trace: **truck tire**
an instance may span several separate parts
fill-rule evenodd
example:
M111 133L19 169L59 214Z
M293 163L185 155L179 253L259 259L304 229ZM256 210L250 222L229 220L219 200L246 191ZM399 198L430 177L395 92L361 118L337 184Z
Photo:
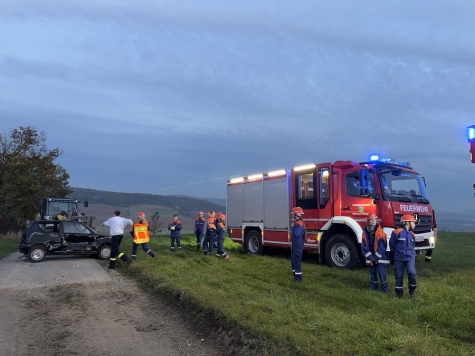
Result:
M111 255L111 246L106 244L104 245L103 245L99 248L98 253L97 255L99 260L109 259Z
M351 238L344 234L337 234L331 238L327 243L325 249L325 258L327 263L330 267L334 267L344 269L352 269L356 268L359 264L359 258L358 249L354 242L351 239Z
M252 254L262 254L263 248L262 239L261 235L258 231L254 230L252 230L247 233L245 241L245 245L247 252L251 253Z
M31 248L30 249L28 252L28 259L33 263L35 263L43 261L46 256L46 249L45 247L40 245L36 245Z

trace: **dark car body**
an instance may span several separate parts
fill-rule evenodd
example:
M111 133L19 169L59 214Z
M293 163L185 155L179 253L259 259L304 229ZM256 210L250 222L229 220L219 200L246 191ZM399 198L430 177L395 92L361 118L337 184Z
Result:
M24 231L21 238L21 242L19 246L19 252L24 254L31 262L40 262L48 255L95 255L100 259L105 259L110 257L111 247L111 237L101 235L82 223L77 221L55 220L37 220L31 222Z

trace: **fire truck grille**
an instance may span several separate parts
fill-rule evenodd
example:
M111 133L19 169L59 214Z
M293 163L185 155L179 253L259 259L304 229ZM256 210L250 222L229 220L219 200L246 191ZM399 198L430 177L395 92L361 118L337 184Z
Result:
M421 233L425 233L430 231L432 226L432 217L430 216L426 216L420 215L419 218L419 222L416 226L413 232L417 234ZM396 228L403 227L403 225L400 221L403 215L395 214L395 216Z

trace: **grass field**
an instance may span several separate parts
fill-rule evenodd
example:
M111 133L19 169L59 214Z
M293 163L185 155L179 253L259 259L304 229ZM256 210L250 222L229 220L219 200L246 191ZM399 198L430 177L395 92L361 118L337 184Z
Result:
M228 261L197 252L193 235L184 235L182 239L183 250L175 253L169 252L169 236L154 237L150 245L159 257L153 260L140 249L136 261L129 267L119 266L120 271L137 280L152 292L179 306L198 327L213 328L215 334L221 335L223 343L232 347L237 335L247 350L256 349L258 354L279 355L475 355L475 237L470 233L456 233L440 232L432 263L425 263L422 255L417 258L416 266L419 278L418 297L415 301L408 298L407 289L403 299L395 299L393 269L389 266L388 274L391 291L389 295L369 291L369 275L366 269L353 271L332 269L316 263L317 255L310 253L304 256L304 284L293 284L290 263L290 251L270 250L263 256L243 254L240 246L227 239L225 248L231 256ZM16 250L10 239L0 238L0 257L9 249ZM130 254L131 238L127 237L122 244L122 251ZM403 282L407 288L407 277Z
M13 252L18 251L18 248L20 240L20 235L18 234L10 234L8 235L0 235L0 259L4 257L5 257Z
M388 274L391 291L389 295L369 291L369 272L365 269L353 271L332 269L316 263L317 255L310 253L304 257L304 284L294 284L290 264L290 251L268 251L265 256L242 254L240 246L227 239L226 249L231 257L228 261L205 255L195 249L194 235L183 236L183 250L174 254L168 251L169 240L166 236L156 237L150 245L158 254L158 259L154 260L139 251L137 262L121 271L138 280L153 291L182 306L194 315L193 320L198 325L205 319L218 321L218 326L246 332L248 343L254 343L263 354L297 355L475 355L475 239L471 233L440 233L432 263L425 263L422 255L416 261L419 279L418 299L414 301L408 298L407 289L402 300L395 299L393 269L389 267ZM127 240L123 250L128 252L131 244ZM407 277L404 282L407 288Z

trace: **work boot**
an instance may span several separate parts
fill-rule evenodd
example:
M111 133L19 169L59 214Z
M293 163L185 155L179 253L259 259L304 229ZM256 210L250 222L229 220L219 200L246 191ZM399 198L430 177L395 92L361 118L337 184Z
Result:
M134 258L132 257L128 257L126 262L128 266L129 265L134 261Z
M198 244L196 248L197 248L198 251L200 248L200 244Z
M410 292L410 298L412 299L416 299L417 298L417 294L414 290L413 292Z

